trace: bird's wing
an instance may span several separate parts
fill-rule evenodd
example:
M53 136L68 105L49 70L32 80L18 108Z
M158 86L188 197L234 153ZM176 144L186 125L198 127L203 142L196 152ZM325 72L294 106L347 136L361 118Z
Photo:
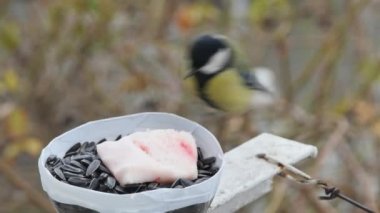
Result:
M239 73L242 78L245 85L249 88L253 90L257 90L265 92L269 92L269 91L263 84L258 81L258 79L253 71L239 71Z

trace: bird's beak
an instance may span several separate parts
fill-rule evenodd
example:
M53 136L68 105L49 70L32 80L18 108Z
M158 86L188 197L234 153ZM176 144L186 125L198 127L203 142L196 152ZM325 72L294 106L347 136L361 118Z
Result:
M183 78L186 79L192 76L197 72L199 71L197 70L193 70L191 71L187 74L185 74L187 75Z

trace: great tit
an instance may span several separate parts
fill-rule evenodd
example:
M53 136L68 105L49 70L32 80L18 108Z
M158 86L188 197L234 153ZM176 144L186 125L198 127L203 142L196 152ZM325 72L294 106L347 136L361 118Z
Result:
M235 59L238 55L226 37L219 35L210 34L212 35L204 35L197 37L190 46L188 55L190 71L185 77L186 82L202 100L212 107L226 112L237 113L241 113L246 112L256 106L266 106L273 103L273 87L270 85L273 78L272 74L266 70L261 68L257 73L262 73L263 83L258 80L262 79L255 75L255 70L250 70L241 60Z

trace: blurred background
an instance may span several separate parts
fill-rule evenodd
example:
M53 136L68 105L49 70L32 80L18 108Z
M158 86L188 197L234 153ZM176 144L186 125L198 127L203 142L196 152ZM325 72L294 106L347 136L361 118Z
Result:
M222 113L213 111L184 89L183 78L187 70L186 57L187 48L194 36L208 32L225 34L241 47L253 67L266 67L274 72L281 97L285 100L283 105L265 110L253 110L251 120L255 126L247 131L238 127L244 116L235 116L229 120L225 134L219 137L225 152L262 132L267 132L317 146L320 153L318 157L299 166L311 175L325 180L341 189L344 193L377 211L379 210L380 156L380 13L380 2L373 0L234 0L191 1L187 0L165 1L142 0L136 1L69 0L61 1L33 0L0 0L0 212L51 212L50 203L41 188L37 168L37 159L42 148L54 137L87 121L145 111L163 111L176 113L198 122L215 132L222 128L218 120ZM242 212L360 212L341 200L319 201L318 197L322 192L310 187L299 186L283 179L275 178L274 191L259 201L244 208Z

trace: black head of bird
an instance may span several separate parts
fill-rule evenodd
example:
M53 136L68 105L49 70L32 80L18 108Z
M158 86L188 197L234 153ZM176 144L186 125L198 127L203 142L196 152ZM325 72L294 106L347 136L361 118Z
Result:
M185 77L189 77L193 75L198 76L210 76L222 71L229 67L233 65L233 51L227 41L226 38L220 35L202 35L195 39L193 43L190 48L189 55L191 66L191 72Z

